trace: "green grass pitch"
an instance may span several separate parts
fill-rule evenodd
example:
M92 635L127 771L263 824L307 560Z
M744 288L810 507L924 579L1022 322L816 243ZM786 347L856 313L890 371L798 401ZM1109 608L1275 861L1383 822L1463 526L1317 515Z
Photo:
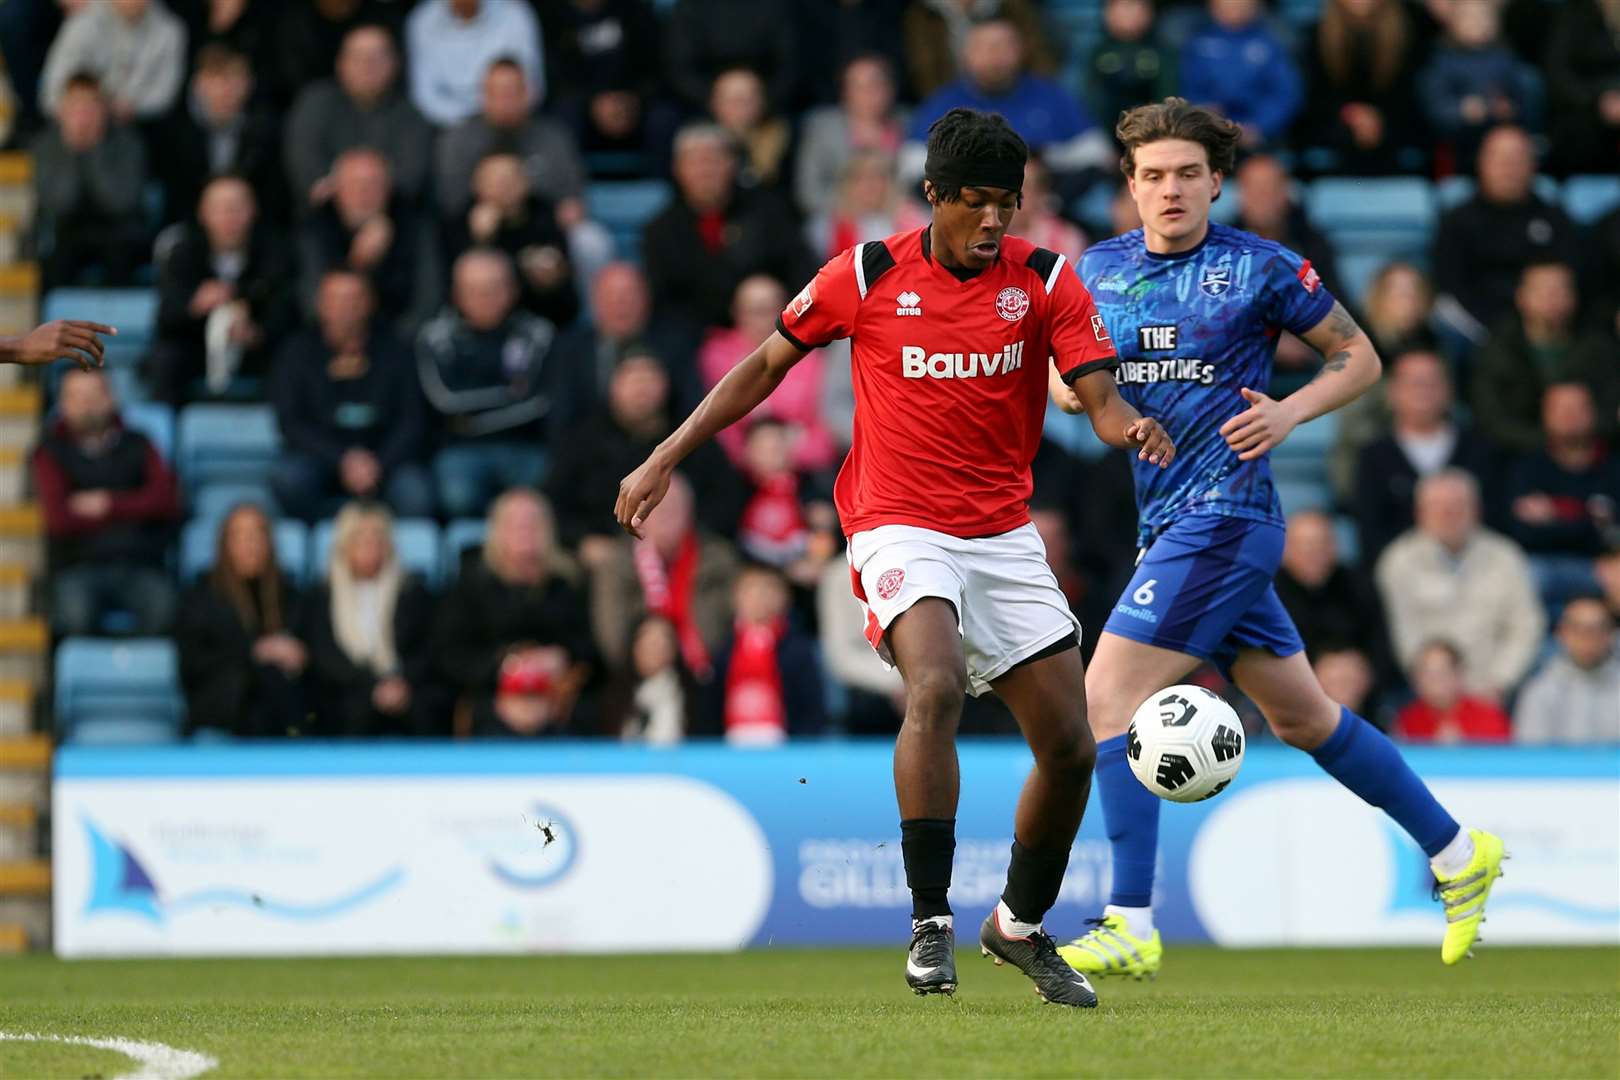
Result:
M313 960L60 962L43 956L0 961L0 1031L156 1041L218 1058L213 1077L832 1076L1261 1076L1620 1077L1620 948L1524 949L1487 947L1458 969L1443 968L1435 950L1230 951L1176 947L1157 983L1104 982L1098 1010L1076 1011L1040 1004L1024 977L963 950L956 998L914 998L902 984L902 950L766 950L719 956ZM59 1044L0 1042L0 1077L113 1077L135 1066L109 1051Z

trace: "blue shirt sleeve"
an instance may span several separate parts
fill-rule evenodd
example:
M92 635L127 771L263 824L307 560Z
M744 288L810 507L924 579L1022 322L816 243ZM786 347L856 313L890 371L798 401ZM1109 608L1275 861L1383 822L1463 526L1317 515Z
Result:
M1327 289L1308 260L1287 249L1279 247L1275 249L1263 271L1263 284L1260 297L1260 312L1267 324L1300 335L1312 329L1330 313L1336 301Z

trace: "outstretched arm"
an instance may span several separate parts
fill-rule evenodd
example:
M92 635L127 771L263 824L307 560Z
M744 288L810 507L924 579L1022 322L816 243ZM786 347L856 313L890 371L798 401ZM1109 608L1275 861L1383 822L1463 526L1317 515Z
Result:
M1323 368L1308 385L1280 401L1247 386L1240 391L1250 407L1221 426L1221 434L1244 461L1256 459L1280 444L1296 426L1342 407L1362 394L1378 380L1382 366L1372 342L1341 303L1336 302L1328 315L1302 337L1325 358Z
M621 481L615 512L618 522L628 533L639 538L642 524L666 494L673 471L682 460L729 425L747 415L771 394L790 370L806 355L778 331L729 371L705 397L681 426L659 445L642 465Z
M116 329L100 323L76 320L58 320L46 323L21 336L0 336L0 362L39 365L49 364L61 358L72 358L86 371L102 366L105 346L98 335L116 335Z
M1144 417L1120 395L1112 371L1103 368L1081 376L1071 384L1064 384L1062 379L1049 380L1049 387L1060 408L1069 413L1082 412L1087 414L1098 437L1111 446L1138 450L1138 458L1165 468L1174 459L1176 449L1168 434L1157 420Z

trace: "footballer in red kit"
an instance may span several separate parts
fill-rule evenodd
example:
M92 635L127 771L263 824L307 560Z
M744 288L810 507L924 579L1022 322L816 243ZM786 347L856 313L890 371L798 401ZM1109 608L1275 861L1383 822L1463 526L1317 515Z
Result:
M1049 566L1027 506L1048 391L1078 400L1104 442L1133 449L1149 465L1167 466L1176 451L1162 425L1137 413L1117 392L1114 347L1089 295L1065 257L1005 233L1020 200L1028 148L1002 117L958 107L930 127L923 190L933 212L928 227L857 245L831 260L782 312L775 333L727 374L684 422L620 487L615 516L637 537L684 456L763 401L804 354L837 338L851 338L855 420L852 448L836 482L835 499L845 532L855 595L866 608L868 638L905 681L906 710L894 753L905 875L914 902L906 984L918 994L955 992L954 919L948 900L959 784L955 739L965 693L995 692L1013 713L1036 759L1018 802L1006 889L978 931L982 954L1023 971L1045 1001L1080 1007L1097 1004L1090 981L1063 961L1041 923L1058 894L1089 792L1096 750L1087 721L1078 626Z

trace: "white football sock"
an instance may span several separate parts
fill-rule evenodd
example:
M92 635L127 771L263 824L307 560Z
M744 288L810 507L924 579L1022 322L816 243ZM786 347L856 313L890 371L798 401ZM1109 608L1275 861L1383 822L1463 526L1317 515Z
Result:
M1459 828L1457 835L1439 852L1431 858L1430 863L1432 869L1439 878L1448 879L1457 875L1466 869L1474 857L1475 847L1472 836L1466 828Z
M1151 907L1126 907L1109 904L1105 908L1105 915L1118 915L1124 918L1127 924L1127 930L1132 936L1145 939L1151 938L1154 932L1154 923Z
M1010 938L1020 938L1027 937L1041 929L1041 923L1029 923L1018 921L1004 901L998 901L998 925L1004 935Z
M948 929L954 929L954 916L947 914L943 915L934 916L924 919L913 919L912 924L914 932L920 926L925 923L931 922Z

